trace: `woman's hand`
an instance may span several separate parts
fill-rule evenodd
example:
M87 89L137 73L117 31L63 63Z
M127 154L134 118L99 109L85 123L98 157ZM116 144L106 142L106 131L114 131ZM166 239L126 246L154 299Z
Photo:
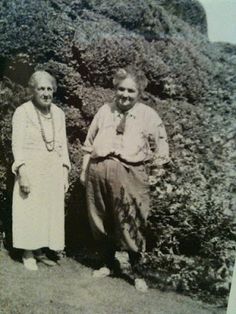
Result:
M86 171L84 170L82 170L80 177L80 181L83 186L85 186L86 178Z
M63 166L63 170L64 182L64 190L65 194L67 192L69 187L68 172L68 168L65 166Z
M154 168L151 172L151 174L155 176L160 178L164 176L165 175L165 171L162 166L160 167L161 166Z
M25 165L23 165L19 168L18 172L19 184L21 192L27 195L30 193L30 183L26 172Z

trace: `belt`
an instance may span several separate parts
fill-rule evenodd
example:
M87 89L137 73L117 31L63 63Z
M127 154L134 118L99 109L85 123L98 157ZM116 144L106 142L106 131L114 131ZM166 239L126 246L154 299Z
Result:
M92 163L92 160L95 162L101 162L105 160L111 159L113 160L117 160L121 162L123 164L129 166L137 166L146 165L150 164L150 160L147 160L135 162L131 162L124 159L121 156L117 155L110 154L104 157L97 157L97 158L91 160Z

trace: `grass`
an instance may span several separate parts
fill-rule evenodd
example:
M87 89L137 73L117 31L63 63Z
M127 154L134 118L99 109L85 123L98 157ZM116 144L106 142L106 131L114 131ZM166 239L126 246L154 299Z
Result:
M146 294L136 291L134 287L122 279L116 278L93 279L91 275L92 269L81 264L70 258L64 258L60 261L60 265L52 268L39 264L39 271L33 272L27 271L22 264L11 259L6 251L0 251L0 314L26 314L30 313L35 314L60 314L64 313L69 314L81 313L90 314L94 313L99 314L127 314L131 313L160 314L221 314L225 313L225 309L215 308L192 299L172 292L164 292L150 288Z

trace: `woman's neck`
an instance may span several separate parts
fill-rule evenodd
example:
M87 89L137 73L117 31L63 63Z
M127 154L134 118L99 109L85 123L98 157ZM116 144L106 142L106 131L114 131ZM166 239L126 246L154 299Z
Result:
M117 107L120 112L124 113L128 113L128 111L132 109L136 104L137 103L133 104L130 106L123 107L118 105L117 103L116 105Z
M33 100L32 99L33 104L36 108L38 110L44 115L49 115L50 113L51 105L47 106L48 107L43 107L38 104Z

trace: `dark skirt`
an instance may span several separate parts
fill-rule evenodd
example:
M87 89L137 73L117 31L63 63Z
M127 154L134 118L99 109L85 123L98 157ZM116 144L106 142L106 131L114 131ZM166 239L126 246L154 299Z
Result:
M145 251L145 228L150 204L148 178L145 165L126 165L118 160L112 159L105 159L101 161L95 160L91 160L88 171L87 182L87 199L89 219L95 240L103 242L107 240L111 242L117 250L124 250L136 252L141 252Z

